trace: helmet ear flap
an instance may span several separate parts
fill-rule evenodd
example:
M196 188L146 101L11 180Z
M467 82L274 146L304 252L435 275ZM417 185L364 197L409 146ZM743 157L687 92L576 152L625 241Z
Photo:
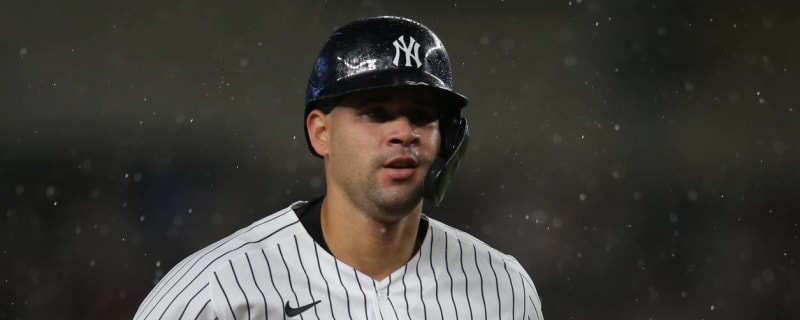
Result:
M452 123L445 123L441 129L442 135L441 139L442 143L441 151L432 164L426 175L423 190L423 197L434 202L434 206L439 206L442 201L451 177L454 173L467 149L469 138L469 132L466 119L462 117L452 118Z

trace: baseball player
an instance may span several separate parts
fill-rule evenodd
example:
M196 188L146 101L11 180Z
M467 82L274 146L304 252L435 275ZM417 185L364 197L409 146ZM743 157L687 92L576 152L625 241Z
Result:
M470 235L421 214L423 198L438 205L442 200L449 180L466 150L468 135L467 120L460 114L468 99L453 91L449 57L438 37L425 26L405 18L382 16L353 21L334 32L320 52L308 82L304 121L310 153L323 159L327 184L326 194L318 199L294 203L189 256L166 274L142 303L133 319L542 319L541 306L534 284L517 260L494 249Z

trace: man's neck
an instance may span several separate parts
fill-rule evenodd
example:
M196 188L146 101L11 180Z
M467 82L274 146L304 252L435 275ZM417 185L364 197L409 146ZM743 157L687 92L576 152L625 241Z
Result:
M397 221L387 222L380 221L368 213L361 211L342 199L329 194L323 201L321 211L321 223L324 237L332 254L338 259L359 271L379 281L387 277L393 272L405 264L415 253L417 249L418 230L421 216L421 203L410 213Z

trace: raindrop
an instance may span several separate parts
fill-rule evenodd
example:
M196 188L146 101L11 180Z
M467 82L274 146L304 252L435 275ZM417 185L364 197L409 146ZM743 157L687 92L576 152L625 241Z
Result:
M514 49L515 45L515 40L512 38L505 38L500 41L500 45L502 49L506 50L510 50Z
M731 102L735 103L740 101L740 94L737 92L729 92L728 95L728 100Z
M558 134L553 134L553 137L552 135L551 139L554 144L561 144L563 140L562 136Z
M761 18L763 19L762 24L762 25L764 28L764 29L768 30L772 29L773 25L772 21L770 19L766 18Z
M764 285L761 278L757 277L756 277L752 279L751 278L750 285L751 289L758 291L762 290Z
M174 239L178 237L178 230L175 228L170 228L166 233L167 238L172 239Z
M693 202L698 200L699 198L699 194L694 190L689 190L687 196L689 200Z
M565 66L572 67L576 65L577 65L578 61L577 57L576 57L572 55L569 55L564 57L563 62Z
M85 170L85 171L89 171L92 169L93 165L92 160L90 159L84 159L80 165L79 164L79 168Z
M773 149L775 153L779 155L783 155L788 149L788 145L781 141L777 141L773 143Z
M669 215L669 221L672 223L677 223L678 219L678 214L675 212L671 212Z
M56 189L55 187L51 185L52 186L48 186L45 191L45 195L49 198L54 196L56 191Z
M769 283L770 283L774 282L775 278L775 274L773 270L769 268L763 270L761 274L762 279L766 282Z
M163 270L159 269L156 269L154 272L154 279L153 283L154 285L158 283L159 279L161 279L161 278L164 274Z
M562 227L563 225L563 221L558 217L554 217L551 222L553 228L558 229Z
M104 236L108 235L109 231L109 227L106 225L102 225L100 226L99 227L99 234L100 236Z
M544 211L537 209L532 212L532 213L534 221L536 224L542 223L546 223L547 222L549 217L548 216Z
M220 225L224 222L224 218L222 215L218 214L214 214L212 217L212 224L215 225Z

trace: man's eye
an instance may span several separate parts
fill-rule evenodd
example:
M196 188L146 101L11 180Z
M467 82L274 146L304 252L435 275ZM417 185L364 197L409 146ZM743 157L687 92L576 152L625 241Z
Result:
M372 120L377 121L383 122L389 120L389 115L386 111L382 109L377 108L375 109L370 109L364 112L364 115Z
M418 125L425 125L435 121L437 117L434 113L422 110L412 113L409 117L411 122Z

